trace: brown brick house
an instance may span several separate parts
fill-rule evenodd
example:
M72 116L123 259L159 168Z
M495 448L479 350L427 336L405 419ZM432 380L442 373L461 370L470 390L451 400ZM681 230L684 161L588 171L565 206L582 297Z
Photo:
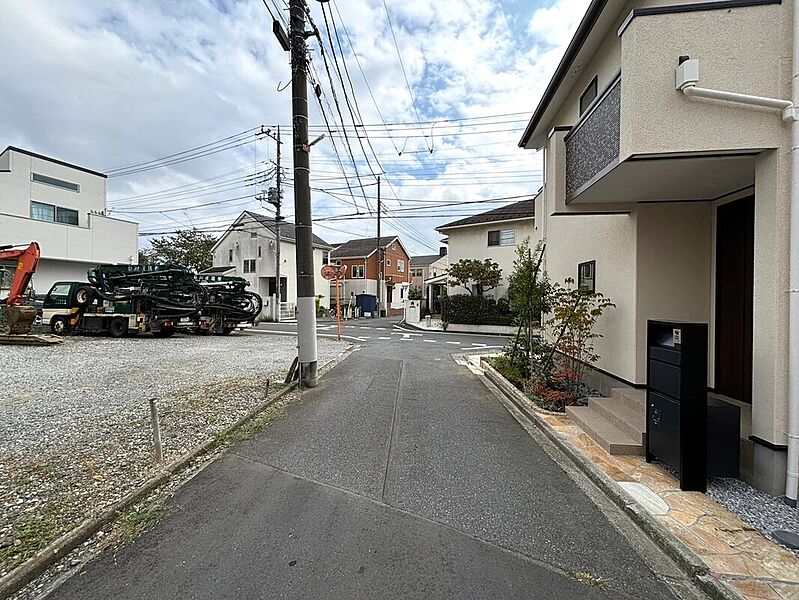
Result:
M350 240L340 245L331 252L331 259L334 263L347 266L347 274L342 286L341 294L344 302L354 302L354 296L361 294L377 295L379 283L381 292L381 309L390 316L403 314L404 302L411 279L410 258L398 236L385 236L380 238L380 253L378 253L378 238L367 238ZM331 286L331 299L335 299L335 288Z

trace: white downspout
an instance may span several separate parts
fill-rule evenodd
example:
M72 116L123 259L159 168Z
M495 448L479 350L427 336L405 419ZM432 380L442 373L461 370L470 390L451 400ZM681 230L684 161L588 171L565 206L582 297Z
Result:
M791 161L789 285L789 368L788 425L787 432L788 442L785 501L795 508L797 501L797 492L799 481L799 121L793 120L792 124L790 153ZM799 13L798 0L793 0L792 95L794 106L799 105Z
M799 484L799 119L799 37L799 0L794 0L792 39L792 101L696 87L699 80L699 60L682 57L676 75L675 88L688 96L725 101L781 110L783 121L791 123L790 167L791 171L790 194L790 209L789 300L789 335L788 412L787 435L788 443L785 498L786 504L796 507Z

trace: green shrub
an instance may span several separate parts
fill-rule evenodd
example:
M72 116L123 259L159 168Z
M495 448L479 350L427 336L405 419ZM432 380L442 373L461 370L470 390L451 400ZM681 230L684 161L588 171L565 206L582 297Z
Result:
M483 325L511 325L513 320L508 304L505 299L496 300L482 296L474 296L466 294L458 294L444 298L442 314L446 322L458 324Z
M523 374L518 368L514 366L510 359L504 354L488 359L489 364L511 383L520 390L524 389L525 380Z

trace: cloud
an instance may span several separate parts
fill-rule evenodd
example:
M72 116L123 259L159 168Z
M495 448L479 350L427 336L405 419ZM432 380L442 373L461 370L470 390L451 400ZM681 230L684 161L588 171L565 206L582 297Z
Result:
M0 21L0 65L5 77L0 99L0 140L95 169L106 169L164 156L264 124L283 124L284 165L290 168L290 90L276 91L291 80L288 59L271 34L271 20L261 0L174 2L120 0L110 4L75 0L5 3ZM313 185L331 193L314 192L314 214L327 216L363 211L375 205L374 173L382 170L384 207L398 211L419 206L533 193L540 187L540 161L534 153L517 149L516 143L585 8L587 0L561 0L536 8L523 3L494 0L387 0L396 38L415 101L415 110L402 73L382 0L328 2L338 26L337 55L340 43L362 123L414 123L419 117L425 126L369 127L369 141L351 135L349 141L364 188L350 199L331 138L313 147ZM244 208L261 209L258 200L231 200L261 190L246 178L275 158L274 143L265 139L224 152L163 168L109 180L109 205L121 209L120 216L140 221L142 231L156 232L193 224L214 231ZM400 234L413 252L432 253L440 238L433 227L463 214L497 206L479 204L430 210L431 218L386 218L383 230ZM351 162L318 41L309 40L313 71L325 92L322 106L335 131L335 144L351 184L358 184ZM333 241L375 233L374 219L320 222L320 236ZM321 4L311 2L312 16L322 32L339 106L346 122L351 119L328 44ZM507 114L524 114L481 120L484 125L458 128L444 120ZM311 94L311 123L317 133L324 120ZM286 190L286 210L291 215L291 187ZM350 46L350 40L366 77L365 82ZM178 186L188 187L143 198ZM347 72L341 72L349 93Z

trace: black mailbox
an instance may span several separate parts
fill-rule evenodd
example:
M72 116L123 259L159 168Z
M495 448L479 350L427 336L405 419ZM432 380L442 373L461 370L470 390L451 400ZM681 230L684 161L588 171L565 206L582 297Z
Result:
M706 492L707 470L707 350L708 324L649 320L647 326L647 346L646 461L657 459L678 471L681 490Z

